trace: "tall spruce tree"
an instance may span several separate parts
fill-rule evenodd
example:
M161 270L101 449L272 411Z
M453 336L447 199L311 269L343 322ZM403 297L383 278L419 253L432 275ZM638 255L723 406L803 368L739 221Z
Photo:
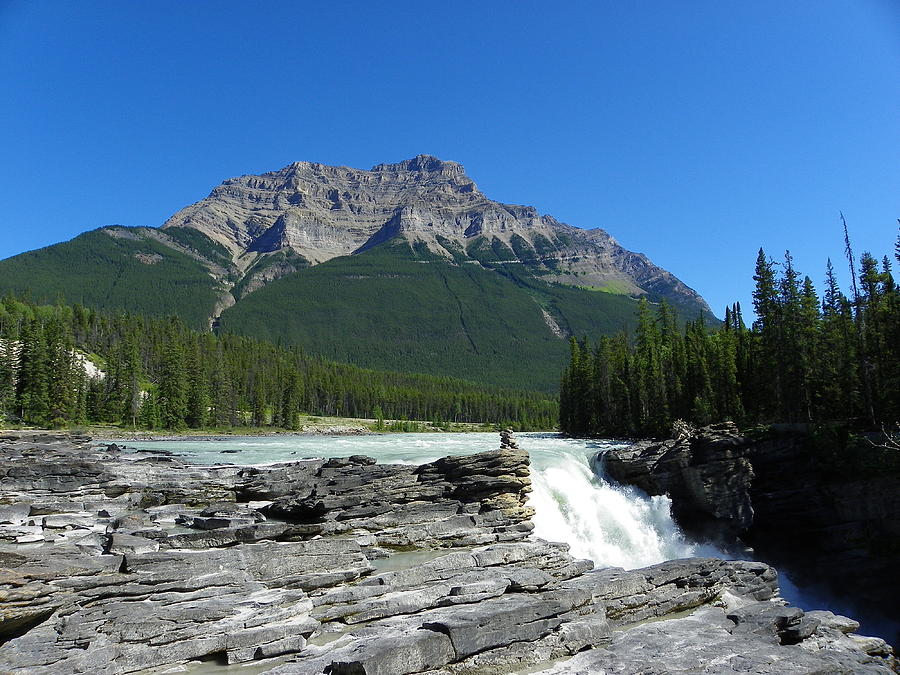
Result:
M50 398L49 394L50 374L50 361L42 323L37 318L25 321L20 336L16 394L16 407L21 421L42 425L50 422Z
M80 377L83 372L80 359L76 355L74 344L71 334L66 330L62 320L58 315L53 315L45 324L45 339L48 374L47 393L48 411L47 420L51 426L61 427L76 416L77 408L77 396L80 384Z
M779 296L778 300L780 320L777 342L779 357L779 381L781 389L780 409L775 412L780 418L790 422L800 421L803 417L801 413L803 406L803 354L801 324L801 298L799 276L794 267L791 253L786 250L783 271L779 284Z
M668 403L666 393L666 384L662 364L662 336L656 321L651 313L646 298L642 297L639 302L634 364L637 382L637 394L636 399L638 406L636 423L638 428L659 431L663 429L668 418Z
M773 262L767 258L761 247L758 253L754 277L755 287L753 294L753 303L757 318L753 326L756 337L756 355L754 359L754 399L751 404L754 416L758 419L772 418L781 410L783 397L782 384L784 361L782 354L781 313Z
M866 341L867 333L865 322L865 314L862 304L862 299L857 281L856 264L846 219L841 211L840 216L843 228L845 247L845 255L848 261L851 281L851 298L853 309L856 338L856 345L857 365L865 408L864 413L870 423L875 424L875 414L873 405L871 379L868 363L869 351Z
M188 383L184 350L177 333L174 329L168 337L168 343L165 347L159 378L157 393L155 401L160 411L159 415L164 427L170 429L180 429L186 427L186 419L188 412Z

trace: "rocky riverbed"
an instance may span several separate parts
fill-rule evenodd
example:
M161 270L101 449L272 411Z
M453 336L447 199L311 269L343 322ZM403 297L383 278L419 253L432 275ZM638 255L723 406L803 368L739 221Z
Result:
M379 465L363 456L255 467L189 465L172 456L95 445L87 437L0 432L0 672L69 673L164 672L197 661L235 664L256 661L269 673L396 674L554 673L715 672L727 673L890 672L895 662L884 640L857 636L853 619L788 606L778 599L776 571L764 563L693 558L636 570L596 569L590 561L573 559L565 545L532 538L529 456L506 439L505 448L464 457L448 457L420 466Z

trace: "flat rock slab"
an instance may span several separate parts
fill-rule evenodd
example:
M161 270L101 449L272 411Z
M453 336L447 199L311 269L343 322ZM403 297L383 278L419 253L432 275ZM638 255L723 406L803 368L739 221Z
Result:
M611 642L606 646L579 654L569 660L538 672L538 675L595 675L602 672L611 675L632 675L639 672L649 675L706 673L713 674L762 673L776 675L823 673L891 673L893 668L883 659L871 656L849 644L837 641L822 649L805 649L801 646L779 646L766 637L731 631L734 625L720 608L706 608L688 617L639 625L627 630L614 633Z
M150 553L158 551L160 547L159 542L147 538L118 533L113 533L111 537L109 552L113 554L135 554Z

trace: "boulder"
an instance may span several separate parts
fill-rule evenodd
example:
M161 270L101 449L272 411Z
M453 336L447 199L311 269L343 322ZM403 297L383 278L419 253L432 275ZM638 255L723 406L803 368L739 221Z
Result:
M20 503L18 504L0 504L0 525L8 524L15 525L21 525L27 520L32 507L28 504Z

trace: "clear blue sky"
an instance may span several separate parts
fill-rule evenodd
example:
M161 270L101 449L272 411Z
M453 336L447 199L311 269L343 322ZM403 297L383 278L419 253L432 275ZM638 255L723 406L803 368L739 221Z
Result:
M840 209L846 214L858 249L881 255L893 251L900 205L900 3L893 0L558 2L231 2L227 1L123 2L0 0L0 258L60 241L105 224L159 225L176 210L203 197L225 177L277 169L297 159L365 168L425 153L459 161L489 197L511 203L525 203L580 227L604 227L626 247L645 253L705 296L719 315L733 299L749 304L754 260L760 245L777 258L790 248L799 269L821 284L826 256L841 257Z

